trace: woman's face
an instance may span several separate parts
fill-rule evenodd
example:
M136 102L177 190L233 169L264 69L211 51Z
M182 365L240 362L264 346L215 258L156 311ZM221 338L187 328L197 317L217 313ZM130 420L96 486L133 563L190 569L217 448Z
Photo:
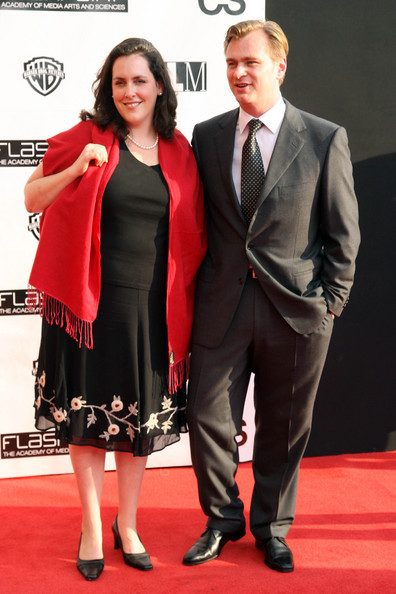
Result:
M115 107L130 129L135 127L146 126L148 130L152 125L154 110L158 95L162 94L162 88L160 84L156 82L147 62L146 58L139 54L133 54L128 56L123 56L116 59L113 65L112 74L112 94Z

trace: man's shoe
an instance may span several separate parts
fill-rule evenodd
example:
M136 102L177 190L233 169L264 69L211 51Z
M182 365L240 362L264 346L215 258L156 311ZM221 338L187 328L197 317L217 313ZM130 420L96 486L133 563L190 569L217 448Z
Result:
M235 542L245 535L245 530L243 529L238 532L228 533L215 529L207 528L206 530L196 542L188 551L183 558L183 564L191 566L201 564L217 558L225 544L229 541Z
M264 563L270 568L280 572L291 572L294 568L292 552L286 543L284 538L280 537L274 537L264 540L256 540L256 547L259 549L264 551Z

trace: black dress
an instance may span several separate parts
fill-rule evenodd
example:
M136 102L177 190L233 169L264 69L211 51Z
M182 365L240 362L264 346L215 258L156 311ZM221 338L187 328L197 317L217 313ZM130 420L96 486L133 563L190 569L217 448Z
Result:
M36 427L42 431L54 427L59 438L76 445L89 445L110 450L129 451L138 456L145 456L179 440L179 434L186 431L185 412L185 386L172 396L168 390L168 356L166 314L166 292L169 220L169 194L160 166L149 167L134 158L122 142L119 162L107 186L103 197L101 223L101 291L98 314L93 324L93 349L81 346L57 325L50 325L43 317L42 334L35 386Z

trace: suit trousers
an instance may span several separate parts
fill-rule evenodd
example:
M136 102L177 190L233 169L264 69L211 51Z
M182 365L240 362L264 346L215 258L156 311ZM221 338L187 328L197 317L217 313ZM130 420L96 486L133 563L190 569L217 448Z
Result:
M332 315L329 311L314 333L303 335L297 334L281 316L266 296L258 281L249 274L237 309L220 347L210 348L196 344L193 337L187 413L193 466L197 479L201 506L208 519L207 526L230 533L245 528L244 508L235 479L239 458L236 437L241 433L243 410L251 373L254 373L255 435L253 447L252 466L255 480L250 509L250 529L258 540L274 536L285 537L294 519L299 467L309 438L315 397L325 361L333 327Z

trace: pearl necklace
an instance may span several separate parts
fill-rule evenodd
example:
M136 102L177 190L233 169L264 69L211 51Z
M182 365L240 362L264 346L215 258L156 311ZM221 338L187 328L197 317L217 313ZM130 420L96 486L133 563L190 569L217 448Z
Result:
M158 143L159 139L158 134L155 141L153 145L149 146L145 146L139 143L135 140L128 134L127 133L127 138L133 143L140 148L146 150L150 150L156 147Z

